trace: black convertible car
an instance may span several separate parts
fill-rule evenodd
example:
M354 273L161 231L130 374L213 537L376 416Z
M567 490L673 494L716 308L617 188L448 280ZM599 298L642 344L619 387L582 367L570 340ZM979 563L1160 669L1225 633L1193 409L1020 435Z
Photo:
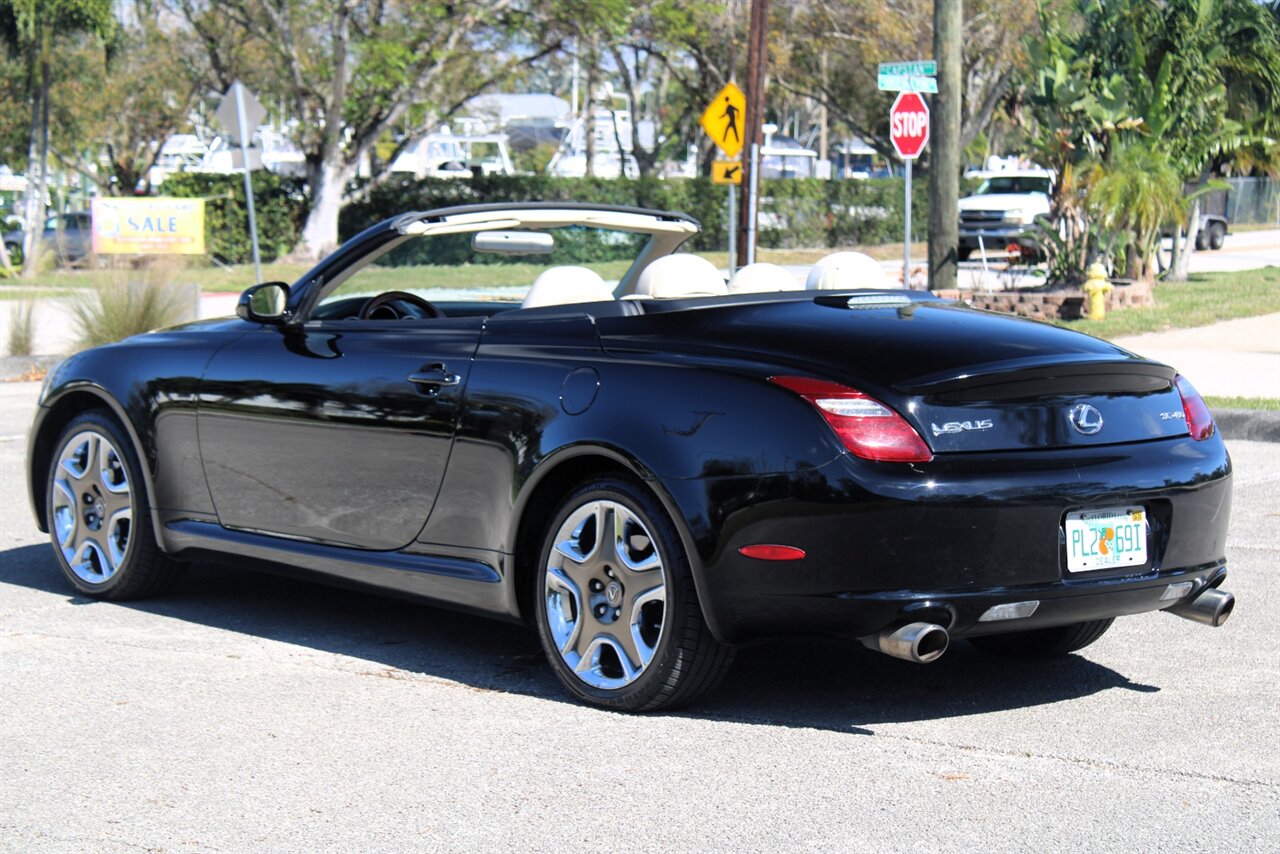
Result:
M675 252L700 226L683 214L569 203L461 207L403 214L360 233L295 283L255 285L242 295L236 317L187 324L74 355L48 377L29 439L29 485L34 512L70 582L84 595L118 600L157 592L185 559L224 559L310 574L535 625L552 667L573 696L605 706L640 711L689 702L714 686L743 642L789 634L845 635L898 658L931 662L958 636L985 650L1021 656L1065 654L1095 641L1118 616L1162 609L1213 626L1226 621L1234 600L1223 590L1232 465L1205 403L1176 371L1091 337L903 290L859 290L859 267L840 254L814 268L807 288L775 267L747 268L728 284L703 258ZM429 301L413 285L443 271L531 284L523 301Z

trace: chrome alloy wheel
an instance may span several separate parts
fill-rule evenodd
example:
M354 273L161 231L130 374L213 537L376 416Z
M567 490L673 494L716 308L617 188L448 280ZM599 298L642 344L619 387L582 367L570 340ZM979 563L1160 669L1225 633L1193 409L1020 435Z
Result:
M53 530L56 542L67 564L80 579L90 584L101 584L112 578L119 570L128 556L133 524L133 496L125 460L107 437L95 430L85 430L75 434L63 445L53 474L50 504Z
M641 676L652 661L664 631L667 579L657 542L635 512L612 500L589 501L572 512L558 530L548 557L543 595L551 638L562 659L580 680L597 689L617 689L628 685Z

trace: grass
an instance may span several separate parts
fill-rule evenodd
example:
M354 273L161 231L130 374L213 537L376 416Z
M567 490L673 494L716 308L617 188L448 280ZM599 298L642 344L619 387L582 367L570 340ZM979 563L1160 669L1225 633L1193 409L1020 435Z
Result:
M9 317L9 323L7 349L9 355L18 356L30 355L33 350L35 333L34 312L35 304L34 300L27 300L20 305L14 307Z
M1143 308L1128 308L1110 313L1101 321L1081 320L1057 321L1057 325L1108 339L1129 335L1203 326L1225 320L1280 312L1280 267L1273 266L1250 271L1196 274L1187 283L1160 283L1155 286L1155 306Z
M1242 409L1248 410L1280 411L1280 398L1247 397L1231 396L1211 396L1205 395L1204 400L1212 410Z

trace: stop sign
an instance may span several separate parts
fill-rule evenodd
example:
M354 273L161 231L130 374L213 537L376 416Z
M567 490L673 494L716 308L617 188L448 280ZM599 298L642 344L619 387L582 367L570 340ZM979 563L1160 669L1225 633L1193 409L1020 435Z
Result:
M894 102L890 112L890 132L892 145L903 159L916 159L927 143L929 135L929 110L922 97L917 92L900 92Z

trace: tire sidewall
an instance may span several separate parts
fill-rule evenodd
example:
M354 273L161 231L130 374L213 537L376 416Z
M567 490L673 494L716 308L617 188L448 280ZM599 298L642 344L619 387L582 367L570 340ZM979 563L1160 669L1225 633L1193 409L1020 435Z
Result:
M602 478L583 485L562 502L553 517L539 549L535 593L536 629L545 654L552 668L569 691L582 701L595 705L630 711L643 709L666 685L670 671L680 658L679 635L687 606L683 582L689 576L688 560L674 524L658 502L642 486L620 478ZM664 607L662 633L653 658L641 676L630 684L618 689L601 689L584 683L563 660L551 637L546 610L545 588L547 567L556 534L569 516L582 505L596 500L610 500L621 504L637 515L654 537L663 564L666 599Z
M98 598L110 598L115 591L129 583L132 568L139 563L141 553L151 545L152 528L145 484L139 462L132 443L114 419L99 411L91 411L76 417L64 428L58 438L46 472L45 497L45 512L48 523L50 539L58 564L64 575L79 592ZM124 562L112 577L99 584L87 582L74 572L63 555L57 536L53 520L54 481L59 461L70 438L87 430L93 430L108 439L122 458L127 470L131 490L132 514L129 546Z

